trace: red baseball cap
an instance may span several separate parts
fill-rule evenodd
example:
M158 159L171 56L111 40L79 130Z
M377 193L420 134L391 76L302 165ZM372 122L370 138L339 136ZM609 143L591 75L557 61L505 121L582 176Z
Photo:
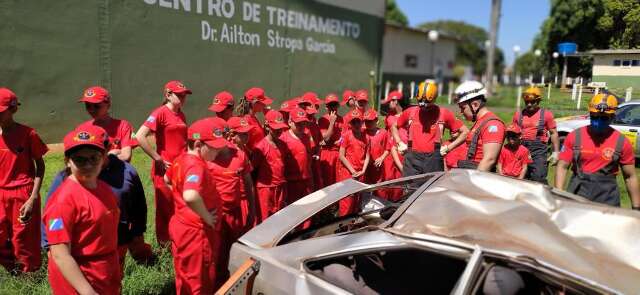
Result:
M233 106L234 104L234 99L231 93L230 93L226 91L224 91L217 93L212 99L212 103L208 109L211 111L216 112L221 112L225 110L228 106Z
M354 120L361 120L363 119L363 115L362 112L357 109L354 109L347 114L344 119L346 123L349 123Z
M363 116L363 119L367 121L373 121L373 120L377 121L378 117L377 112L373 109L369 109L366 111L365 112Z
M391 93L390 91L387 97L382 103L383 104L387 104L393 100L401 100L402 98L402 93L398 91L392 91Z
M109 102L110 100L110 96L108 92L105 88L98 86L93 86L88 88L83 92L83 96L79 99L79 102L93 103L98 104L96 103Z
M289 112L289 119L294 122L296 123L305 122L310 122L310 121L305 110L296 107Z
M516 124L511 124L506 128L505 132L511 132L517 134L521 134L521 128Z
M64 152L66 156L73 149L82 146L87 146L94 147L102 151L105 151L108 145L108 135L104 129L96 125L87 125L75 129L66 135L63 140Z
M337 95L333 93L331 93L326 96L324 103L327 104L334 102L339 102L339 99Z
M353 91L348 89L344 91L342 95L342 103L340 104L345 105L351 98L355 97L355 95Z
M314 105L313 101L310 97L306 96L304 96L296 98L296 105L306 104L313 105Z
M268 105L272 103L274 101L270 98L265 96L265 93L263 89L258 87L252 87L245 92L244 96L247 100L248 101L252 103L258 101L262 102L263 104Z
M281 112L277 111L269 111L265 116L265 123L272 129L283 129L288 128L288 126L284 121L284 117Z
M210 147L218 149L226 147L229 143L224 137L224 133L226 128L226 122L220 118L215 117L213 118L207 118L199 120L190 125L188 129L188 139L193 140L201 140Z
M192 94L192 91L187 88L181 81L176 80L172 80L172 81L167 82L164 87L166 92L172 92L178 94L186 93L187 94Z
M305 98L309 101L314 105L318 105L322 102L321 101L318 97L318 95L314 92L307 92L303 94L303 98Z
M246 133L250 131L250 130L254 128L254 126L249 124L245 117L231 117L227 122L229 128L235 132L240 133Z
M355 95L355 99L358 101L367 101L369 100L368 93L366 90L362 89L357 91L356 91Z
M18 101L18 99L14 92L7 88L0 88L0 112L3 112L12 107L20 105Z

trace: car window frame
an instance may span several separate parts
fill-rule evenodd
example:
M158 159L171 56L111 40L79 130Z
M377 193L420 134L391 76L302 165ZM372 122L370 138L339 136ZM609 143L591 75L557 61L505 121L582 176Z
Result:
M639 124L625 123L618 119L619 112L620 114L622 111L627 112L631 112L635 110L632 110L637 108L640 109L640 104L629 104L631 105L626 105L619 108L615 115L612 125L627 126L636 126L640 127L640 122L637 123ZM639 119L640 121L640 116Z

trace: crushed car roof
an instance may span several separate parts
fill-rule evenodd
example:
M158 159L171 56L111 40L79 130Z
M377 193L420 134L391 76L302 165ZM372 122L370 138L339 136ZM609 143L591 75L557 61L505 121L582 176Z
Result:
M560 193L537 183L516 180L494 174L468 170L457 169L444 174L411 203L393 222L389 230L417 238L426 235L436 235L493 250L527 256L545 264L554 266L586 279L628 294L635 293L640 289L640 223L640 214L630 210L601 205L586 201L572 200L561 197Z

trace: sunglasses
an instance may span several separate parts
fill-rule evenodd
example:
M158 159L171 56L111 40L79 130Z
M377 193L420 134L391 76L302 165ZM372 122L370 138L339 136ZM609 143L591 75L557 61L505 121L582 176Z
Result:
M73 155L72 157L71 155L71 160L78 166L84 166L88 164L95 165L97 165L102 157L101 155L95 155L88 157L86 157L78 155Z

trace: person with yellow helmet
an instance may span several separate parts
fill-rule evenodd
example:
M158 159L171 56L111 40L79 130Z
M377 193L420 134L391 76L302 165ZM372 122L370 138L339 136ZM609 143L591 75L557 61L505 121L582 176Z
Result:
M413 106L402 112L399 118L391 126L391 131L399 152L406 152L403 163L403 176L408 176L439 171L444 171L444 165L443 156L450 150L461 144L466 137L468 130L460 121L455 119L453 112L434 104L437 96L437 85L432 81L426 81L419 84L417 94L418 106ZM459 131L462 136L447 145L441 146L443 133L445 128L454 131ZM401 138L398 128L406 128L408 132L408 141L405 145Z
M568 168L571 164L573 173L567 191L584 197L592 201L615 206L620 206L620 195L616 179L620 166L627 189L631 198L634 209L640 209L640 191L635 169L635 158L632 146L628 139L619 132L610 127L611 122L614 117L618 104L617 97L606 92L594 96L589 103L590 125L576 129L567 135L559 157L556 173L555 186L560 189L564 188Z
M541 90L537 87L533 86L528 88L523 92L522 97L526 106L522 111L516 111L513 116L512 123L520 127L522 131L522 143L530 152L533 162L528 165L527 173L525 178L545 184L547 184L547 177L548 161L553 165L557 164L560 146L558 134L554 117L552 111L540 107L541 95ZM552 143L553 151L549 157L547 153L549 141Z

